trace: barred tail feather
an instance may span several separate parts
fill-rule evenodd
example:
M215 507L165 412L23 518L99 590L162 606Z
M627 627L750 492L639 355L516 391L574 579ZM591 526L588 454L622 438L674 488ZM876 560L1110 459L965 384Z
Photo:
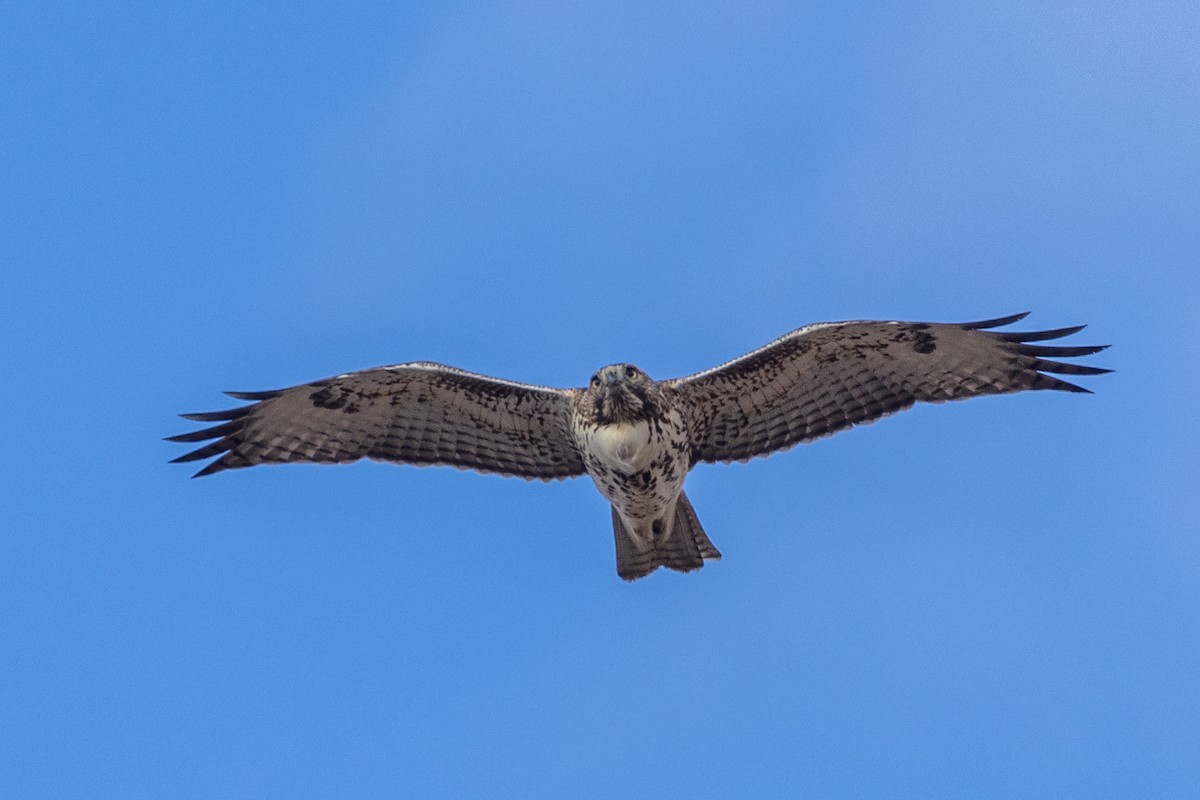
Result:
M722 556L706 535L688 498L681 493L675 505L673 523L665 535L654 535L651 525L641 534L629 530L614 506L612 514L618 573L621 578L632 581L645 576L663 566L676 571L687 572L701 568L706 560L719 560Z

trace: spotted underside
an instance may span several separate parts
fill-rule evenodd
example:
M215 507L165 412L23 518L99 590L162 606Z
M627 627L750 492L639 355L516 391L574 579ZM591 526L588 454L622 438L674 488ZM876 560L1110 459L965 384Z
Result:
M682 488L685 476L690 467L691 452L686 428L678 411L671 409L662 416L633 422L599 425L575 415L574 430L586 469L601 493L618 511L626 522L637 527L650 523L670 507Z
M644 520L671 520L687 471L694 463L736 461L761 456L905 409L920 401L935 402L1027 390L1088 391L1056 375L1097 375L1109 370L1057 360L1095 354L1102 346L1049 346L1034 343L1075 334L1082 326L1034 332L1000 332L989 330L1021 320L1018 315L976 323L956 324L857 321L814 325L798 329L740 358L686 377L653 383L632 365L623 365L630 378L611 376L586 388L560 389L497 379L438 364L417 362L365 370L275 391L229 393L252 404L222 411L183 415L189 419L217 425L169 438L177 442L209 442L174 461L213 459L196 476L268 463L346 463L364 458L419 465L440 464L532 479L552 480L588 474L633 532ZM689 503L687 524L704 537ZM708 552L711 542L688 552Z

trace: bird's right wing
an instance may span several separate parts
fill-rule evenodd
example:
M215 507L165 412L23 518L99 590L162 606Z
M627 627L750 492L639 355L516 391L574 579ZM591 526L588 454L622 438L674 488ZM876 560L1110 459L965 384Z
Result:
M415 362L350 373L281 390L260 392L228 392L235 398L257 402L231 410L182 415L194 421L221 423L205 429L170 437L169 441L190 442L217 440L174 460L184 462L220 456L197 473L197 477L227 469L286 462L344 463L365 458L418 465L440 464L525 478L551 480L584 474L585 469L570 428L572 390L543 387L492 378L429 362Z
M817 324L798 329L757 350L712 369L663 383L675 393L685 412L693 442L693 462L735 461L767 454L905 409L920 401L935 402L1034 389L1089 391L1048 374L1097 375L1110 370L1049 359L1090 355L1104 346L1043 346L1029 343L1059 338L1077 332L1083 326L1035 332L995 332L988 329L1016 322L1026 314L964 324L861 321Z

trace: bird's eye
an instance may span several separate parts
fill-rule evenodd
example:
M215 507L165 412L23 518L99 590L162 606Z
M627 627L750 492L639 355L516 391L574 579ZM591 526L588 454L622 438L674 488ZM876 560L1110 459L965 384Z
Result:
M600 378L598 374L591 376L591 385L594 387L599 386L601 382Z
M635 367L631 366L627 366L625 369L625 376L629 379L633 379L637 377L638 371Z

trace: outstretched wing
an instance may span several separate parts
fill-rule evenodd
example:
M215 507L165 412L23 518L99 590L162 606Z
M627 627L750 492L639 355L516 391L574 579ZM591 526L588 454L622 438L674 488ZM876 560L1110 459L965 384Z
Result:
M195 421L221 423L209 428L168 438L174 442L214 441L173 461L184 462L220 456L197 473L196 477L227 469L286 462L346 463L365 458L419 465L439 464L548 481L585 473L570 427L570 391L494 379L434 363L417 362L355 372L278 391L227 393L234 398L258 402L226 411L181 415Z
M1048 374L1097 375L1111 370L1046 359L1090 355L1107 346L1060 347L1028 344L1075 334L1082 326L1035 332L998 332L987 330L1019 321L1026 313L1003 318L964 324L858 321L811 325L792 332L751 353L704 372L663 382L674 390L688 420L693 443L693 463L742 460L764 455L908 408L918 401L936 402L1032 389L1089 391Z

